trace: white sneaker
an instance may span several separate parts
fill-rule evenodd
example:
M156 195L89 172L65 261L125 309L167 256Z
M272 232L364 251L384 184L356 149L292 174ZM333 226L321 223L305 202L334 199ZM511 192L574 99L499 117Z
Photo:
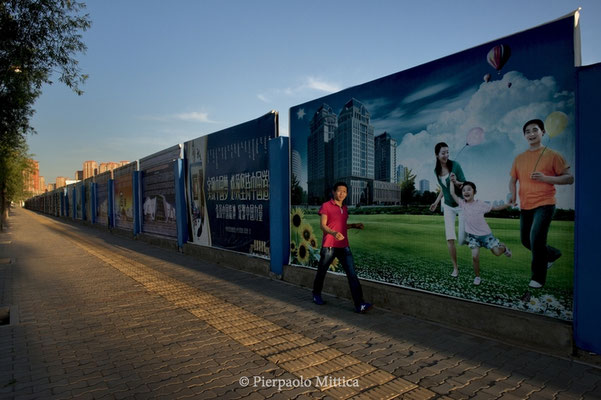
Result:
M480 285L481 281L481 279L478 275L477 278L476 276L473 282L474 285Z
M458 270L453 270L453 272L451 274L452 277L457 277L458 275Z
M529 284L529 287L536 288L541 288L543 285L536 281L532 280L531 280Z
M512 256L512 253L510 249L506 247L506 249L504 253L504 255L508 257L509 258L513 257Z

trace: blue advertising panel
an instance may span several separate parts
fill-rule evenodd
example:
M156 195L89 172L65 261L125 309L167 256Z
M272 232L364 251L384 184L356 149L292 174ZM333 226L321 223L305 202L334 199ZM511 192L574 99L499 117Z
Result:
M184 147L187 164L186 183L186 191L190 225L191 229L189 240L194 244L218 247L229 250L263 256L269 256L269 174L268 141L278 135L277 112L271 112L259 118L185 143Z
M321 205L330 199L333 183L344 182L348 188L349 223L363 223L365 230L349 230L348 235L359 277L563 319L572 320L574 256L574 201L576 64L579 58L577 17L575 13L556 21L297 106L290 108L291 174L291 264L318 266L322 239L318 211ZM535 229L533 213L546 221L545 229ZM341 271L337 259L330 269ZM527 121L541 121L531 126ZM455 201L451 187L460 201Z
M597 232L601 223L601 215L598 211L601 187L589 183L598 181L596 166L598 162L597 150L601 147L601 127L599 123L599 111L601 107L601 99L598 93L598 89L601 85L601 62L594 65L580 68L578 72L578 108L579 135L577 144L578 162L578 173L576 185L576 202L577 206L576 241L577 269L575 273L574 337L576 345L586 350L601 354L601 297L599 293L599 282L601 282L601 272L598 261L598 248L597 235L590 233Z
M171 237L177 237L175 178L174 166L177 159L180 159L182 154L181 146L179 144L139 160L142 179L142 210L143 214L142 223L142 232L156 234Z

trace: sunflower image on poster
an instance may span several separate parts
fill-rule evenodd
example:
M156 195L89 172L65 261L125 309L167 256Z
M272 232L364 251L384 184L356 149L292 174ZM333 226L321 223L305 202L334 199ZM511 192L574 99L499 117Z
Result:
M315 235L313 227L305 218L304 211L300 208L293 208L290 217L291 234L290 247L290 255L292 263L309 266L317 268L320 258L320 242ZM336 257L328 269L335 272L341 272L339 261Z

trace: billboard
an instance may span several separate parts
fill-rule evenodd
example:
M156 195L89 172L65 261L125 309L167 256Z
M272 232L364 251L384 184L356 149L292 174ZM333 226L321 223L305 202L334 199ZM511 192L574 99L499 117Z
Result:
M319 206L330 199L332 185L340 180L348 186L349 223L363 223L366 230L349 230L348 236L359 276L371 280L572 320L574 249L574 178L559 176L574 175L576 131L575 116L575 63L579 59L577 15L573 14L559 20L290 108L291 174L291 264L317 266L320 258L321 232L318 213ZM467 211L473 199L478 200L480 219L499 242L471 241L473 210ZM548 189L534 204L556 209L544 217L548 227L537 232L528 214L540 183ZM536 118L545 123L545 133L537 124L539 145L536 153L530 154L537 132L525 134L523 124ZM461 198L466 180L472 182L476 189L458 204L450 194L451 186ZM510 206L514 190L517 204ZM337 261L329 268L340 271ZM551 175L561 177L549 184ZM524 161L524 155L537 155ZM515 188L509 189L512 178Z
M112 180L112 170L101 173L95 176L96 187L97 205L95 212L96 212L96 222L102 225L108 226L108 183L111 178Z
M115 227L126 230L133 230L134 217L133 204L133 173L136 169L137 165L136 161L113 170L114 188L114 207Z
M176 203L175 186L175 161L181 157L181 145L178 144L162 151L146 157L140 160L140 170L142 173L142 198L143 216L142 231L146 233L151 233L171 237L177 237Z
M82 208L83 202L82 191L83 183L81 180L74 185L75 190L75 194L76 210L75 218L80 219L84 218L83 217L83 206Z
M83 181L83 184L85 188L85 219L89 221L92 221L92 213L91 215L92 209L92 188L93 178L88 178Z
M189 241L198 245L212 246L234 251L263 256L269 256L269 186L268 141L278 135L277 113L271 112L257 119L184 143L185 158L187 163L186 178L187 205L190 224Z

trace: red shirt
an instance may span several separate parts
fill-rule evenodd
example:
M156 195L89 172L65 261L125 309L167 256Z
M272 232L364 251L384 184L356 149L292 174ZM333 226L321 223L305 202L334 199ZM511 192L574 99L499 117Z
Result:
M322 243L322 247L333 247L340 248L349 247L349 244L347 236L347 228L348 212L346 204L341 207L337 205L332 198L330 201L323 203L318 213L320 215L327 215L327 227L335 231L340 233L344 236L344 240L338 240L332 235L324 232Z

